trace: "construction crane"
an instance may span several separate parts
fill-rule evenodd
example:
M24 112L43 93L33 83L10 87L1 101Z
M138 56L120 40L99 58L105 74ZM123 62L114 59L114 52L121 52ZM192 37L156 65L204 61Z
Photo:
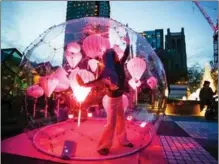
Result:
M218 64L218 19L216 25L214 25L213 21L211 19L205 11L198 1L193 1L193 2L198 8L205 18L211 27L214 33L213 36L214 53L214 64L213 68L214 66L213 70L214 69L216 68L217 70Z
M218 22L215 26L214 24L210 17L208 15L200 4L201 3L197 1L193 1L194 3L198 8L205 18L211 27L213 29L214 33L218 31Z

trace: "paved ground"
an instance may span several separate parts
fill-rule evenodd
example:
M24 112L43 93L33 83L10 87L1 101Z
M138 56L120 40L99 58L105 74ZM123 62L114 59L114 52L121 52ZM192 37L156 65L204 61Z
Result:
M141 161L135 164L144 163L152 163L148 159L154 156L156 159L156 149L161 147L162 153L166 161L166 163L191 164L195 163L200 164L209 164L218 163L218 122L213 122L205 121L203 117L181 116L166 116L159 126L157 133L156 142L152 142L152 145L145 150L141 155ZM31 158L21 156L2 153L2 163L9 164L17 163L32 164L49 164L56 163L50 161L42 160ZM128 163L128 159L120 159L119 163ZM102 163L110 163L112 162L108 161ZM90 163L89 161L85 163ZM159 164L159 160L157 163Z
M205 164L218 163L218 122L209 122L205 120L201 117L195 117L189 116L185 117L179 116L167 116L161 124L158 130L158 135L160 136L160 140L163 148L163 153L168 163L186 163L190 164L194 163L201 164L201 163Z

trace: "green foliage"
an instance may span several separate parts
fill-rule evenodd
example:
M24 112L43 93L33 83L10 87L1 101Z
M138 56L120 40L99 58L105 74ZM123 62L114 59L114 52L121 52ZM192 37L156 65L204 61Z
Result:
M204 70L200 67L200 65L196 63L197 64L195 64L191 67L188 68L188 80L189 88L191 93L196 91L200 86L200 85L202 78Z

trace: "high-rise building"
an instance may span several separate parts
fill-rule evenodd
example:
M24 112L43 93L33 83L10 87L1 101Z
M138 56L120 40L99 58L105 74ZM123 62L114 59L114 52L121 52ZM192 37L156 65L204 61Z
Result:
M85 17L102 17L109 18L110 16L110 2L108 1L69 1L67 2L67 6L66 21L68 21L73 19L77 19ZM64 47L66 47L67 44L73 40L76 40L77 36L75 36L70 33L66 32L65 35L64 43ZM72 28L72 26L71 24L67 24L65 30L67 31Z
M172 54L168 56L172 57L170 59L169 57L169 62L167 67L169 74L169 79L171 79L171 82L174 83L178 81L185 80L187 80L187 63L186 46L185 41L184 28L181 29L181 32L171 33L169 27L167 30L167 34L165 37L165 48L166 52Z
M142 32L143 36L145 36L145 37L149 43L152 47L152 48L156 50L159 49L164 49L164 36L163 29L156 29L153 31L146 31Z
M67 3L67 7L66 20L79 19L77 18L88 17L104 17L109 18L110 16L110 2L108 1L68 1Z

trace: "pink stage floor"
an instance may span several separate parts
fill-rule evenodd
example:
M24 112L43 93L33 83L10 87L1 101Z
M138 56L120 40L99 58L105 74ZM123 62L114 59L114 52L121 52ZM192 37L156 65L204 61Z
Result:
M152 125L148 124L148 127L142 128L137 123L133 123L127 122L127 131L129 140L135 145L134 148L126 148L119 145L115 136L113 147L108 156L103 156L99 155L96 151L96 147L100 136L106 123L106 120L100 120L90 119L81 123L81 127L77 127L77 123L72 121L67 121L47 126L40 129L36 129L16 136L2 141L2 152L12 154L29 157L47 160L56 162L65 163L93 163L122 163L124 162L132 164L138 164L140 159L141 163L148 163L159 164L166 163L162 152L162 148L158 136L151 137L151 134L153 135L153 130L150 134L149 130ZM65 160L61 159L61 155L65 139L66 140L74 141L76 144L76 151L73 155L71 160Z

